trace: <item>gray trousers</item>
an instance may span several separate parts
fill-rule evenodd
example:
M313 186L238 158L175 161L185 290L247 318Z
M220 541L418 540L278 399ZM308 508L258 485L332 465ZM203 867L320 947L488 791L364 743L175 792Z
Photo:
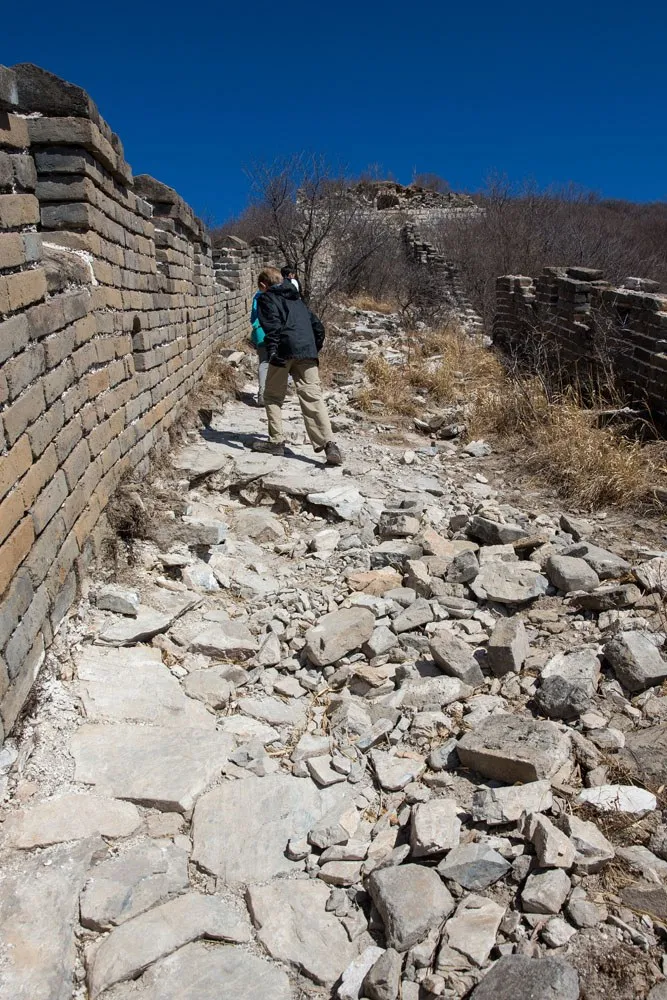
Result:
M256 348L258 359L258 388L257 401L258 405L264 405L264 393L269 366L268 357L268 353L266 347L262 344Z

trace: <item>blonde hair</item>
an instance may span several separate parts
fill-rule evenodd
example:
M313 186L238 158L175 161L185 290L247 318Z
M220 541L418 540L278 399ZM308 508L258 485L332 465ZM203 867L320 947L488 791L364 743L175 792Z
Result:
M270 288L273 284L281 284L283 279L280 270L274 267L267 267L261 271L258 277L258 284L263 284Z

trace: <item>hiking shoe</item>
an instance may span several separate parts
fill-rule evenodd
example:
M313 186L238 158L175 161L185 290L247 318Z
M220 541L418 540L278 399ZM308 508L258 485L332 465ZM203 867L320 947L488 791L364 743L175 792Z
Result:
M343 457L337 445L333 440L326 443L324 448L326 459L326 464L334 466L339 466L343 464Z
M258 440L253 443L252 448L253 452L265 453L277 456L284 456L284 442L272 442L269 440Z
M213 413L212 409L202 408L198 412L199 417L204 427L207 428L211 425Z

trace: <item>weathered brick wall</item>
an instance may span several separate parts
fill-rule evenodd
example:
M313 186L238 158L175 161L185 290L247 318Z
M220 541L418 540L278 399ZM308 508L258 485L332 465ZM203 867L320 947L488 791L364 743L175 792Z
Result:
M133 177L120 143L85 92L33 66L0 67L0 738L11 729L29 693L53 634L76 596L77 577L90 557L90 533L123 475L147 462L149 454L165 446L167 431L216 349L247 335L250 300L257 270L269 258L266 244L252 248L235 239L213 255L205 228L174 190L147 176Z
M429 268L436 273L446 296L464 328L471 334L483 333L483 321L466 295L456 267L430 243L424 240L417 228L411 212L411 219L404 224L403 231L409 254L417 263Z
M667 414L667 295L658 294L657 283L638 278L627 278L619 288L603 280L602 272L586 268L547 267L538 278L510 275L499 277L496 284L496 311L493 328L494 343L535 367L544 364L567 380L579 379L583 384L608 383L610 376L637 404L646 405L662 422Z

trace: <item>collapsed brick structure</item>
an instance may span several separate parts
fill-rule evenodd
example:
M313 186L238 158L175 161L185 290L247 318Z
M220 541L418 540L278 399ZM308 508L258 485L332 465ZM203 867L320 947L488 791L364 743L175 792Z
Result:
M415 222L409 220L404 224L403 232L410 257L419 264L431 269L438 275L438 279L441 283L446 297L464 329L471 334L481 334L484 328L483 320L465 293L457 268L450 262L430 243L424 240L417 229Z
M76 594L77 578L91 558L91 532L122 477L165 446L167 431L215 351L245 334L254 273L269 258L266 243L253 248L233 238L213 254L205 228L174 190L148 176L133 177L121 145L86 92L30 64L7 69L0 66L0 737L11 729L30 691L49 643Z
M667 413L667 296L658 292L658 283L639 278L626 278L619 288L604 280L602 271L579 267L546 267L538 278L510 275L498 277L496 285L496 312L493 325L493 343L531 365L546 365L567 379L594 386L612 378L623 391L663 422Z

